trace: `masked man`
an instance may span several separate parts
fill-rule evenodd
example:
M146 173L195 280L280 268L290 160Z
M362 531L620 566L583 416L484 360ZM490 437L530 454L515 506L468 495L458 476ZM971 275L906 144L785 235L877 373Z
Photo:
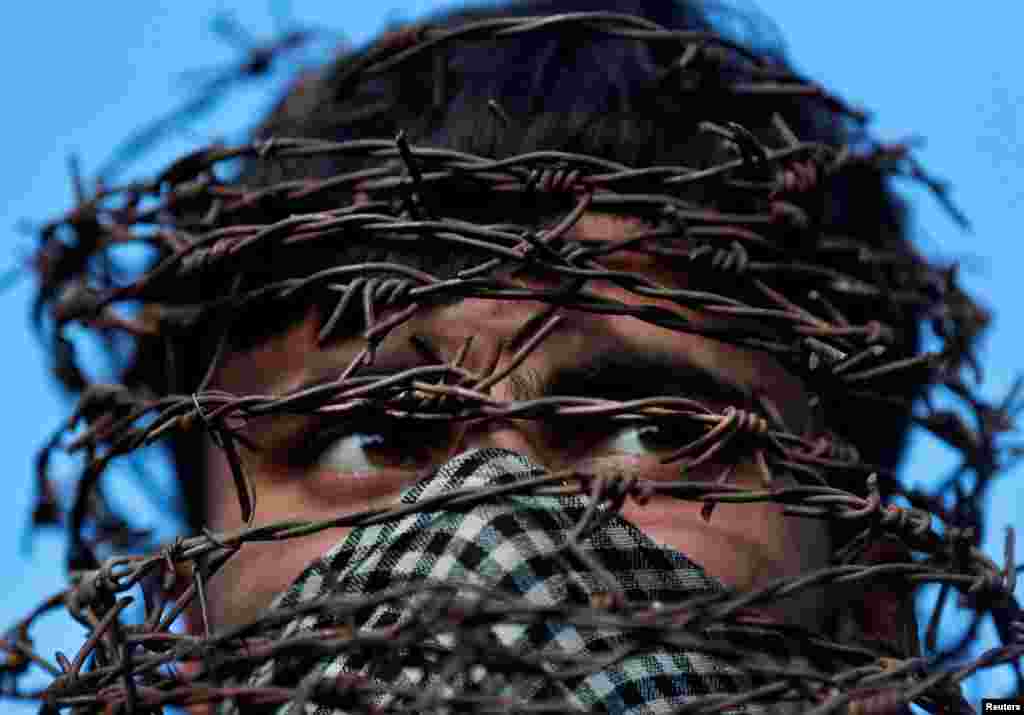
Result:
M340 628L348 645L290 650L231 669L228 680L242 689L292 688L288 703L244 693L220 706L224 712L493 711L667 713L701 698L727 712L802 711L838 693L825 674L854 667L866 657L911 657L917 649L911 590L905 583L809 584L761 597L715 618L672 629L712 605L822 570L864 522L837 525L824 507L786 508L781 497L711 505L684 485L719 483L720 493L835 487L868 497L890 490L920 376L872 382L871 368L915 355L922 304L899 296L923 287L914 268L923 264L904 238L903 207L886 189L883 165L851 109L794 74L775 50L749 48L722 36L697 2L540 0L463 11L397 30L301 79L259 130L260 143L217 205L176 206L178 221L240 227L317 218L285 240L236 241L228 228L180 281L204 300L234 300L265 285L278 288L190 331L169 370L162 345L140 351L130 379L163 393L195 388L193 429L172 437L192 527L224 535L247 525L236 489L243 471L256 497L255 524L305 523L390 510L388 518L352 520L296 538L245 543L220 569L188 616L193 635L239 637L260 620L280 642L320 628ZM908 560L905 546L881 537L859 545L858 562ZM822 639L870 649L844 662ZM255 402L233 412L225 405L242 396ZM490 496L458 502L465 489ZM192 677L211 673L195 661Z

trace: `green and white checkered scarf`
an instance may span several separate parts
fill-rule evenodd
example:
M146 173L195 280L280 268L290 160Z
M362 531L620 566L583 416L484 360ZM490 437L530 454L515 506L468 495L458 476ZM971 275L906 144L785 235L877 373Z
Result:
M609 587L585 562L599 562L629 603L672 605L726 589L681 553L654 542L617 513L579 541L584 558L571 554L566 542L590 501L588 496L506 496L462 508L447 506L352 530L342 542L311 564L270 608L305 610L273 635L289 638L313 629L348 625L357 637L346 649L330 654L289 653L264 662L241 681L252 686L294 687L306 697L272 707L271 712L334 715L367 712L531 712L574 711L645 715L673 712L696 697L713 693L736 694L758 686L758 680L723 659L673 644L658 631L627 633L600 623L582 625L578 607L590 607ZM507 484L544 475L546 471L513 451L489 448L463 453L403 493L400 501L409 505L451 490ZM474 619L471 587L426 591L421 588L358 609L302 609L321 599L356 598L393 592L405 586L448 582L497 589L507 595L509 622L495 624L493 599L489 618ZM808 707L809 702L767 706L746 704L723 712L795 712ZM220 708L224 715L240 712L230 700ZM807 663L797 654L787 653L786 663ZM543 616L530 615L524 606L544 609ZM523 656L534 664L531 672L523 672Z

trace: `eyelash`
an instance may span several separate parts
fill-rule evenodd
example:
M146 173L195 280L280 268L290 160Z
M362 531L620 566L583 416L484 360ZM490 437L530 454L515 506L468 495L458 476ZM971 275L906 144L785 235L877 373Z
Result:
M374 443L380 444L377 462L390 462L389 466L409 468L410 463L418 467L440 465L432 463L449 452L453 436L452 423L446 422L433 425L406 419L385 417L360 420L357 426L353 421L318 430L306 437L290 455L292 465L303 469L314 467L345 440L361 435L364 441L352 447L363 453ZM706 428L689 420L683 419L670 422L661 421L657 423L636 421L611 423L596 420L592 425L574 424L571 441L564 440L564 431L557 424L543 425L545 443L554 451L574 453L574 457L585 455L595 456L595 450L611 448L609 454L654 454L671 452L703 435ZM417 435L414 442L408 439L409 431ZM634 438L642 452L630 444Z
M395 445L401 442L403 427L414 430L421 436L426 430L429 438L416 440L420 447L434 444L443 433L450 433L449 423L443 423L438 426L428 425L405 418L398 418L386 416L375 416L351 420L310 430L299 438L289 451L288 460L292 466L303 468L313 467L334 447L344 440L358 435L384 443L382 449L388 449L387 445ZM358 448L363 449L371 445L365 440Z
M706 433L706 427L686 418L670 421L622 421L616 425L596 424L592 427L584 427L576 432L576 438L585 452L593 452L599 445L624 439L631 433L635 434L636 438L641 444L647 442L646 448L650 451L672 452Z

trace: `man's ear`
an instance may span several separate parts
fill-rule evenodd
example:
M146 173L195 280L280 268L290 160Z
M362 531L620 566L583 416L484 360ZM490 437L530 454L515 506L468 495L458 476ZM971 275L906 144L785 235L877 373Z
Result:
M894 662L921 654L917 632L917 622L914 607L914 590L898 579L878 578L829 590L829 599L833 605L831 635L836 642L849 645L864 645L892 655ZM849 702L845 710L846 715L912 715L909 706L897 704L895 700L896 693L890 691L866 695ZM903 543L893 538L883 536L870 543L854 564L912 563L912 553Z
M841 604L833 637L841 643L865 642L869 645L882 646L879 650L889 650L895 657L890 663L897 663L903 659L921 656L921 647L915 610L915 590L899 578L873 578L851 590ZM902 541L890 536L882 536L871 543L856 562L860 564L913 563L912 553ZM859 698L849 703L846 711L848 715L912 715L909 705L897 705L893 692L888 692ZM961 705L958 711L954 705L953 712L967 712L971 710L961 691L959 683L946 686L947 694Z
M185 631L188 635L200 637L204 636L204 631L201 615L198 608L197 600L193 599L192 603L183 611ZM199 672L201 664L197 659L190 661L184 661L177 665L183 676L190 678ZM215 708L210 704L198 704L185 707L186 712L190 715L213 715Z
M186 608L183 614L184 619L185 633L190 636L201 637L205 636L202 621L202 617L196 604L194 598L192 603ZM198 661L183 662L179 667L187 674L191 675L198 671Z
M915 590L901 579L881 577L854 585L846 594L841 608L836 612L835 637L839 642L854 642L862 640L879 645L896 656L906 658L919 656L921 652L915 608ZM913 563L911 551L900 540L883 535L870 544L856 562L863 565L891 563Z

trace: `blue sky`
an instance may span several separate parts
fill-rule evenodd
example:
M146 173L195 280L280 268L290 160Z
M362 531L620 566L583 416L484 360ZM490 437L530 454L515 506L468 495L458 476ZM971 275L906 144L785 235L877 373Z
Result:
M1023 366L1024 312L1017 311L1021 249L1018 234L1024 193L1023 150L1017 131L1024 84L1014 72L1024 5L999 2L999 14L970 14L965 3L881 2L812 3L805 0L763 0L759 9L779 23L795 66L853 102L873 110L875 133L891 141L917 134L928 141L918 155L932 171L954 182L954 198L973 221L973 234L962 234L921 189L901 183L916 212L915 238L927 256L964 257L963 283L996 310L996 321L981 352L986 369L985 395L1002 396ZM0 116L5 147L0 179L0 231L8 248L0 252L0 271L19 260L34 240L17 229L21 221L42 221L70 207L72 198L66 158L76 152L87 175L102 163L111 148L142 123L187 99L187 85L175 78L182 70L230 63L238 56L208 29L216 10L233 10L254 36L267 37L274 31L269 4L260 2L169 2L107 3L17 3L6 12L8 33L0 47L8 108ZM28 553L21 539L31 509L33 454L71 408L45 374L45 358L28 328L31 282L22 279L0 296L8 381L4 391L2 463L11 492L0 503L0 566L8 574L0 601L0 627L6 627L63 584L63 540L56 534L43 534ZM317 3L294 0L289 15L298 21L326 26L354 45L363 44L388 21L415 18L424 11L457 5L450 2ZM249 126L269 104L265 93L243 90L231 94L211 121L173 139L128 173L145 175L188 148ZM1004 526L1020 522L1024 493L1019 470L1004 477L991 493L986 550L1001 564ZM929 484L952 467L952 455L931 439L915 437L905 472L910 483ZM41 650L51 657L56 649L72 656L82 641L82 628L66 617L45 618L37 632ZM117 491L120 502L168 535L167 505L149 501L122 476ZM1006 691L1010 684L1007 668L972 679L965 690L972 702ZM0 712L35 713L35 708L4 701ZM157 488L170 490L168 470L156 469ZM74 462L58 460L58 473L69 474Z

